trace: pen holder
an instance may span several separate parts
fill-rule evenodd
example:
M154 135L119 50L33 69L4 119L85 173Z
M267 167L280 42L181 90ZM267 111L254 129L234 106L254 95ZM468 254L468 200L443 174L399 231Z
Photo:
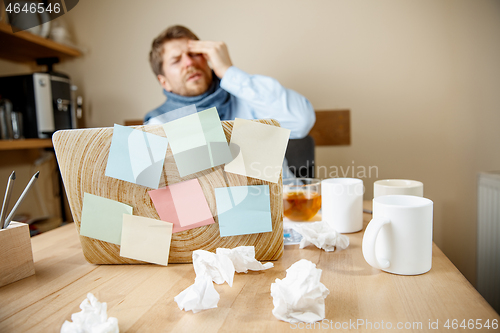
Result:
M35 274L30 235L29 228L27 224L12 221L7 229L0 229L0 287L30 276Z

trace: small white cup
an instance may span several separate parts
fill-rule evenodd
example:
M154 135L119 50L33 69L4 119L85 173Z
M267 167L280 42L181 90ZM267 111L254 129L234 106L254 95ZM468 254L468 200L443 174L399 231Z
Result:
M373 198L373 218L368 225L363 236L362 247L362 252L365 259L371 266L391 273L403 275L416 275L428 272L432 265L432 239L433 217L433 202L428 199L415 196L401 195L390 195Z
M332 178L321 181L322 207L322 219L340 233L350 233L360 231L363 227L363 195L364 189L362 180L353 178Z
M421 197L423 197L423 183L418 181L413 180L393 179L389 179L385 180L379 180L374 183L374 198L381 196L386 195L411 195Z

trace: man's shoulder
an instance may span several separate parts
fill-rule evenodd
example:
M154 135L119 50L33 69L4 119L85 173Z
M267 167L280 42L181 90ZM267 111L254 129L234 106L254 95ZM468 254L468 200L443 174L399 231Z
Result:
M152 118L156 117L167 112L166 111L163 107L164 105L163 103L162 105L154 109L146 114L144 118L144 122L146 122Z

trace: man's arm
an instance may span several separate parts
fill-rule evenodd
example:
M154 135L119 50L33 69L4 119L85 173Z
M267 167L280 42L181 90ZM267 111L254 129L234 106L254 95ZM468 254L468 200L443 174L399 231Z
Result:
M313 126L315 122L315 112L310 102L303 96L292 90L284 88L278 81L270 77L259 75L251 75L233 66L227 70L225 75L221 81L221 87L225 90L247 103L251 106L253 117L257 119L272 118L277 120L281 126L291 130L290 138L295 139L305 137ZM238 110L234 110L233 117L244 117L238 114Z
M301 138L307 135L315 122L315 114L311 104L305 97L292 90L284 88L276 79L259 75L250 75L232 65L226 44L222 42L200 41L189 41L190 52L197 53L203 53L206 59L210 62L215 73L221 80L221 87L250 106L252 117L257 119L272 118L280 122L281 126L291 130L291 138ZM232 110L232 118L248 118L250 109L242 107Z

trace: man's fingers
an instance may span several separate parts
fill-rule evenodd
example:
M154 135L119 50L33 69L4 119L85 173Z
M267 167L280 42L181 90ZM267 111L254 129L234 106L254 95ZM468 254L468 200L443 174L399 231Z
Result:
M191 47L206 47L204 48L211 47L212 47L219 42L200 40L189 40L188 44L190 48Z
M207 53L211 48L205 43L197 41L189 41L188 46L190 51L192 52Z
M215 51L217 52L224 48L225 44L223 42L203 41L190 40L188 46L191 52L209 53Z
M205 41L201 41L189 40L188 45L189 51L193 53L202 53L207 60L211 62L214 71L216 75L220 78L222 77L228 68L232 66L232 63L228 51L226 44L223 42Z

